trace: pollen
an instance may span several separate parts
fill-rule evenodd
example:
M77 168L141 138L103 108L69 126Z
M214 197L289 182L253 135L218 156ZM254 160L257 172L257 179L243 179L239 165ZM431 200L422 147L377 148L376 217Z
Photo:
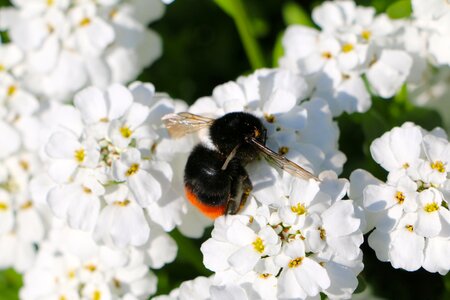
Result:
M409 224L410 225L406 225L405 227L409 232L413 232L414 230L414 226Z
M364 40L368 41L371 37L372 33L368 30L364 30L361 32L361 36Z
M30 201L27 201L20 206L21 211L22 210L26 210L32 207L33 207L33 205L32 201L28 200Z
M75 151L74 156L75 160L79 163L82 163L84 161L85 157L85 150L83 149L79 149Z
M64 296L66 295L60 295L59 299L57 300L66 300L68 299Z
M105 123L109 122L109 119L106 117L102 117L104 118L100 118L99 121L100 122Z
M407 163L405 163L401 166L405 169L407 169L411 166Z
M294 268L300 266L304 257L298 257L294 259L289 262L288 265L289 268Z
M433 203L429 203L424 206L424 211L430 213L434 212L435 211L439 210L439 205L435 202L431 202Z
M265 279L269 278L271 274L268 273L264 273L259 275L260 278Z
M83 18L79 23L79 24L81 27L85 27L87 26L91 23L91 19L87 17Z
M403 204L403 203L405 199L405 197L404 193L403 193L399 191L397 191L395 197L396 201L397 199L398 204Z
M258 236L252 244L254 248L254 250L258 252L259 253L263 253L265 249L265 247L263 243L263 240L259 237Z
M102 296L101 297L101 292L99 290L95 290L92 295L92 300L100 300Z
M10 85L7 89L7 96L11 97L12 96L17 92L17 86L15 85Z
M278 153L281 155L285 155L289 152L289 148L285 146L283 146L278 149Z
M127 199L123 201L118 201L118 200L113 202L113 206L114 205L122 207L125 207L129 205L131 203L130 200Z
M52 6L54 4L54 0L48 0L46 1L48 6Z
M430 164L431 168L438 171L438 172L443 173L446 171L445 168L444 163L441 161L435 161Z
M133 175L137 173L139 169L139 164L132 164L128 170L126 171L125 175L128 177Z
M0 202L0 211L5 211L9 209L9 205L8 204L4 202Z
M275 117L274 115L270 114L264 114L264 117L268 123L274 123L276 118Z
M2 64L0 64L0 72L7 70L6 69L6 67Z
M318 229L320 233L320 239L322 240L326 240L326 230L324 228L320 227Z
M301 203L299 203L295 206L291 206L291 211L299 216L305 214L307 211L306 207Z
M330 59L334 56L330 53L332 52L326 51L322 53L322 57L325 59Z
M345 43L347 44L342 45L342 52L346 53L351 52L354 48L353 44L349 43Z
M128 126L124 126L119 129L121 134L124 138L128 138L132 135L132 131Z

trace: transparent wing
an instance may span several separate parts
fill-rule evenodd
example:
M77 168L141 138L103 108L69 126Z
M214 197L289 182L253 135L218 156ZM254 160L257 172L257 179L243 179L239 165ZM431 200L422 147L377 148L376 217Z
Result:
M214 119L193 114L186 112L182 112L177 114L168 114L162 117L162 120L169 133L172 138L179 138L184 136L184 135L198 131L201 129L208 127L213 123Z
M264 156L268 161L276 166L281 169L297 177L304 179L308 179L312 178L318 181L320 180L317 177L305 169L281 155L268 148L256 140L252 138L251 142Z

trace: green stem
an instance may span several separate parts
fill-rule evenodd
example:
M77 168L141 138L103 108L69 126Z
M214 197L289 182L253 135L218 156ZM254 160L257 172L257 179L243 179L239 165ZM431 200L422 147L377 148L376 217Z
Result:
M252 30L251 25L249 21L249 17L246 11L242 0L214 0L218 5L233 18L235 23L244 47L246 53L252 67L254 69L262 68L266 66L262 52Z

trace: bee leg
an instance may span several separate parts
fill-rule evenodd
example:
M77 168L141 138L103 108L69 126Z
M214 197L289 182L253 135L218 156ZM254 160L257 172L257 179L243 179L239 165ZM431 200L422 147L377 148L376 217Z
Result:
M225 213L232 215L236 214L240 209L242 209L253 188L252 184L249 178L247 173L242 174L235 179L231 184L231 190L230 197L228 201Z

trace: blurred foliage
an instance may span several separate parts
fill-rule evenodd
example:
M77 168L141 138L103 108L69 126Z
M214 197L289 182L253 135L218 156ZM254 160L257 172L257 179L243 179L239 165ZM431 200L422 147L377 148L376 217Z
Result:
M164 50L161 58L142 73L138 80L153 82L158 90L168 92L172 97L179 98L191 103L201 96L210 95L215 86L251 72L253 67L262 65L266 67L276 66L277 60L282 55L281 36L287 25L294 24L314 26L310 16L312 8L323 1L313 0L298 1L288 0L177 0L168 6L164 17L150 26L162 36L164 43ZM443 124L437 111L411 106L405 87L396 96L389 100L374 98L372 108L365 114L342 115L337 119L341 132L339 144L348 159L342 176L347 178L354 169L361 168L368 170L381 179L386 177L386 172L370 159L369 146L372 141L386 131L407 121L412 121L428 130ZM365 242L363 246L365 267L360 280L371 286L376 295L388 299L450 299L450 274L444 277L421 270L414 272L393 269L389 263L382 263L376 259L375 253ZM209 230L202 239L188 239L176 231L171 233L180 248L175 262L155 272L159 279L158 294L164 294L176 287L183 281L202 275L207 276L212 273L203 267L200 245L210 234ZM390 17L401 18L411 14L411 1L367 0L355 1L360 5L371 5L379 12L387 12ZM0 272L0 299L17 299L18 288L21 284L21 277L11 270ZM8 0L0 0L0 6L8 5ZM240 38L248 40L246 47Z

